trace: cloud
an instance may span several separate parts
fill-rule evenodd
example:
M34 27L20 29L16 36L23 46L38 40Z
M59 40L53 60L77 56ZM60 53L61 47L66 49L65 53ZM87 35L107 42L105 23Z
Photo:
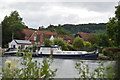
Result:
M29 26L33 28L39 28L37 27L44 25L42 26L47 26L51 24L56 24L54 25L61 24L73 24L90 23L100 23L107 22L109 18L110 17L114 16L115 7L117 4L117 2L34 2L36 1L32 2L31 0L29 1L22 2L12 1L14 2L4 4L0 3L0 10L1 8L0 17L0 21L2 21L5 15L9 15L11 11L16 10L18 11L20 15L23 19L24 22ZM4 1L3 3L5 3Z

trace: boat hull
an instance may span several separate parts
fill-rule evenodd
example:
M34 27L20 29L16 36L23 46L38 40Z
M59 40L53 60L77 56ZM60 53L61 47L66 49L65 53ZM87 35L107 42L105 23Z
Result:
M98 54L37 54L35 55L34 53L33 57L47 57L52 56L54 58L73 58L86 59L97 59L98 58Z

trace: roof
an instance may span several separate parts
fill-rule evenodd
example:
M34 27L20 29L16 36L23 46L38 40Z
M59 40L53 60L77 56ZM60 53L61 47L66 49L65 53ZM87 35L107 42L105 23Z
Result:
M25 35L27 39L35 32L35 30L23 29L23 31L22 31Z
M73 38L67 35L58 35L58 37L65 39L73 39Z
M67 35L59 35L55 32L39 31L32 30L26 29L24 29L23 32L25 35L25 40L35 41L34 38L34 36L37 36L38 37L37 41L43 42L44 39L50 39L52 35L54 38L56 37L59 37L64 39L65 40L70 40L71 43L73 40L73 38Z
M81 32L76 33L80 35L79 36L85 40L86 41L91 37L95 35L96 34L87 33Z
M28 40L13 40L18 44L30 44L32 43Z
M57 33L55 32L50 32L42 31L38 31L37 30L38 34L42 34L41 33L45 35L57 35Z

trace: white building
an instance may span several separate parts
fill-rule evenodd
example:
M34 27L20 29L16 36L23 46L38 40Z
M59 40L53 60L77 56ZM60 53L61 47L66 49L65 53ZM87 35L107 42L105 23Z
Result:
M24 49L28 47L31 47L32 45L32 43L28 40L12 40L9 44L9 48L15 48L20 49L18 48Z

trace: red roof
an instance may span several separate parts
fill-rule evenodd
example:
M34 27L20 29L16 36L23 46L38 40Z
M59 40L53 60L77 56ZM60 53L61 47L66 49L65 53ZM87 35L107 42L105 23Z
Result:
M38 34L42 34L40 33L47 35L56 35L58 34L54 32L50 32L42 31L38 31L37 30Z
M25 34L25 38L28 39L30 38L28 37L32 37L30 36L36 31L33 30L25 29L24 28L22 32Z
M67 35L59 35L55 32L50 32L42 31L38 31L26 29L24 29L23 32L25 35L25 40L35 41L34 40L34 36L39 36L40 43L41 43L45 40L43 39L49 39L51 36L63 38L65 41L68 41L71 43L73 42L73 38ZM69 41L69 40L70 40L71 41Z
M70 43L74 42L73 41L73 38L67 35L58 35L58 37L62 38ZM70 41L69 42L69 40L70 40Z
M82 39L86 41L91 37L95 35L96 34L87 33L81 32L76 33L79 34L79 35Z

